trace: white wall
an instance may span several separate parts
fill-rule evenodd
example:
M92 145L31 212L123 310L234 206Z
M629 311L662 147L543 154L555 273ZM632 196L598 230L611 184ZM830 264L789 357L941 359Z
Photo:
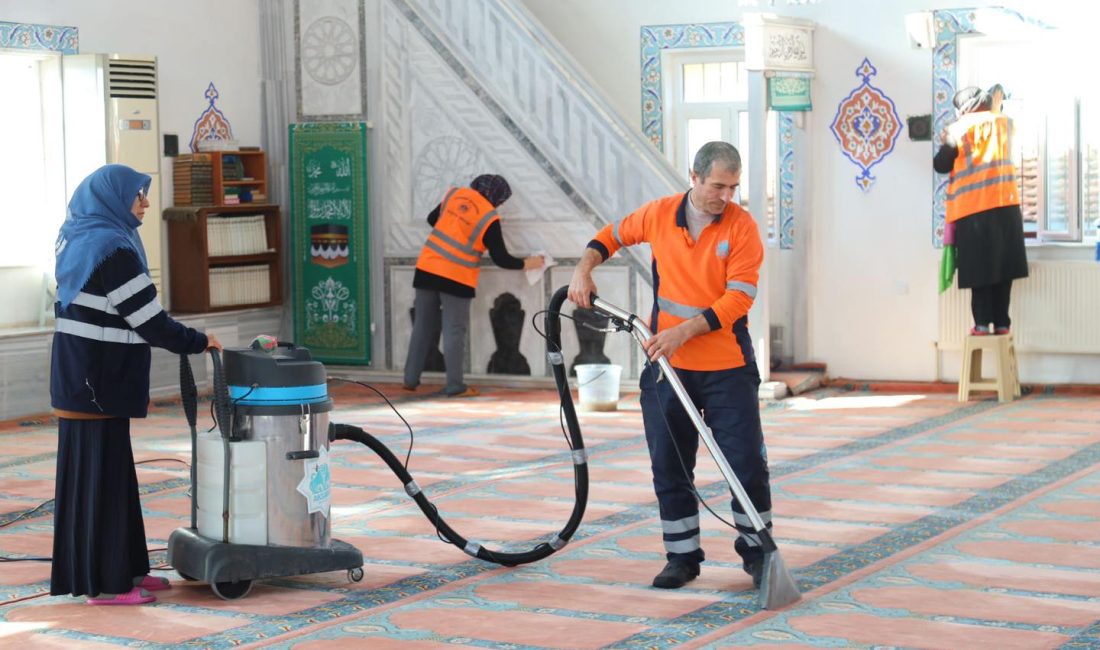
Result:
M802 272L785 266L780 252L779 272L772 272L773 291L789 292L796 283L804 283L808 296L808 327L787 344L806 351L802 359L826 362L830 375L872 379L936 380L937 297L936 276L940 252L932 247L932 143L910 141L904 130L890 155L871 171L879 179L867 194L853 182L859 170L843 156L829 128L838 104L860 81L853 72L865 56L879 71L871 82L894 101L900 118L932 112L932 50L911 49L904 27L904 15L926 9L1006 5L987 1L946 2L937 0L822 0L817 5L791 6L778 0L769 12L813 20L816 75L813 87L814 111L808 114L810 164L806 181L810 194L808 209L797 214L797 246L808 247L806 267ZM640 75L639 30L643 25L738 21L745 10L730 0L662 2L559 0L522 0L608 95L610 103L632 124L640 128ZM1060 365L1056 358L1030 364L1024 358L1021 368L1025 381L1084 381L1091 374L1081 371L1079 359ZM1011 3L1011 8L1057 26L1081 6L1068 0ZM792 318L793 307L783 299L772 312L773 321Z
M154 55L158 57L160 131L179 135L181 152L187 152L194 123L208 104L203 94L211 81L221 93L216 105L232 124L234 136L242 145L260 145L261 123L259 25L258 0L189 0L185 2L126 0L91 2L84 0L52 0L44 3L25 0L0 0L0 21L78 27L80 53L112 53ZM0 311L0 327L37 322L40 283L24 281L30 270L0 267L0 302L8 307ZM172 179L172 158L161 159L161 188L165 206L171 205Z

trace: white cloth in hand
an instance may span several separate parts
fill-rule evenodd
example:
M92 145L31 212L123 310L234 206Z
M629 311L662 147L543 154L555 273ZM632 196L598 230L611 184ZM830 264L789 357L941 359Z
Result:
M544 260L543 266L537 269L530 269L525 271L526 277L529 285L534 285L539 282L546 270L555 265L556 261L547 253L544 251L540 251L532 254L542 256Z

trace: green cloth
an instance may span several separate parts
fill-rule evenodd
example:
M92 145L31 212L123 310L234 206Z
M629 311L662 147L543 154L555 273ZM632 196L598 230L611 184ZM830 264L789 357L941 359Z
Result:
M939 274L939 292L943 293L954 284L954 277L956 270L956 258L954 245L945 245L942 250L941 260Z

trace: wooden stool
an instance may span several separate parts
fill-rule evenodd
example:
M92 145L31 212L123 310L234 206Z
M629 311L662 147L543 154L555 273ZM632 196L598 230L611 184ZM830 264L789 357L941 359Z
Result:
M1021 395L1017 363L1012 333L1001 335L970 335L966 337L957 399L961 402L969 401L970 392L979 390L996 391L1000 402L1008 402ZM982 378L982 359L985 349L996 355L996 376L991 378Z

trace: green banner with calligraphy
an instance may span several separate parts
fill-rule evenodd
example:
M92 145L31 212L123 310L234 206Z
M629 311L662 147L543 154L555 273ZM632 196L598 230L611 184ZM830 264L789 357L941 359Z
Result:
M309 348L314 359L345 364L369 364L371 351L369 305L369 285L367 162L366 124L361 122L291 124L289 130L290 153L292 269L293 313L296 344Z

